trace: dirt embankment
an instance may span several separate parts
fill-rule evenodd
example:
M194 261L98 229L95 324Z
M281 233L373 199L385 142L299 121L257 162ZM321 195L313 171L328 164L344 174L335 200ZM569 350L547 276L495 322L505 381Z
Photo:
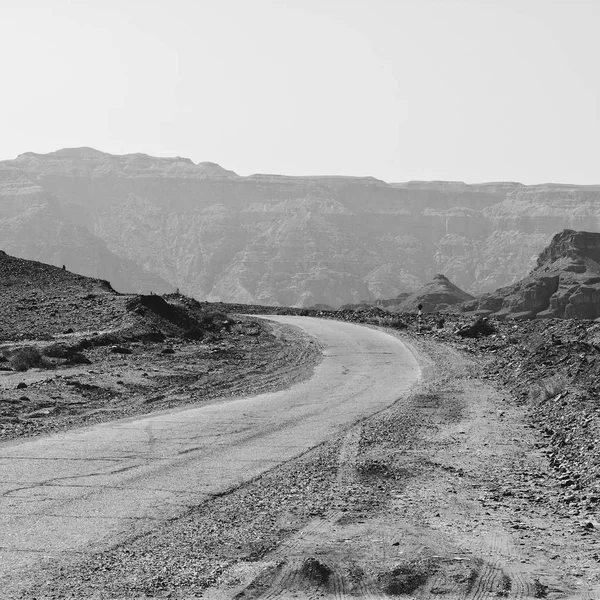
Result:
M180 406L199 404L217 399L280 389L309 376L322 355L315 341L299 332L257 319L227 314L182 296L108 296L105 300L118 315L116 329L102 329L107 323L102 312L94 320L88 315L86 323L96 328L91 331L80 330L63 333L45 331L43 339L23 338L13 318L11 333L0 345L0 441L55 432L67 429ZM88 311L84 305L78 313Z
M345 434L223 496L217 497L147 534L58 572L50 568L39 585L26 597L127 598L306 598L327 597L390 598L402 596L460 598L512 597L551 598L600 598L600 542L596 507L590 506L585 515L572 515L570 505L562 502L563 482L551 465L548 441L540 439L528 408L491 380L484 361L440 341L414 336L408 339L425 370L422 384L390 408L349 428Z

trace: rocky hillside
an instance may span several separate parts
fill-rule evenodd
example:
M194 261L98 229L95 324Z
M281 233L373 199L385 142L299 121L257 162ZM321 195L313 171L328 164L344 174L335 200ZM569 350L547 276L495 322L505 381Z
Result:
M510 316L517 318L549 317L562 318L595 319L600 317L600 233L565 230L553 237L552 241L539 256L536 267L528 276L514 284L484 295L463 305L465 310L502 317Z
M0 326L0 340L17 340L23 338L46 338L51 335L64 333L68 330L76 329L81 331L113 328L121 323L124 312L124 302L106 281L86 277L43 263L16 258L0 250L0 304L2 315Z
M15 168L27 186L51 195L62 217L106 243L106 251L137 264L145 274L153 273L196 298L218 301L301 306L328 305L334 307L414 292L440 272L471 294L487 292L522 279L535 265L535 258L555 233L565 228L600 231L600 187L552 185L524 186L518 183L493 183L473 185L451 182L413 182L393 185L373 178L331 177L240 176L213 163L196 164L185 158L156 158L141 154L115 156L87 148L62 150L44 155L27 153L3 164L0 186ZM25 222L20 229L31 253L40 252L32 226ZM79 255L67 237L57 232L68 263ZM11 216L21 220L27 209L10 199Z
M207 312L217 314L195 300L177 294L159 295L118 294L107 281L81 276L51 265L17 258L0 251L0 308L2 316L0 323L0 341L46 340L76 333L95 336L92 345L105 345L118 339L129 339L162 338L166 335L189 339L201 339L207 327L205 316Z

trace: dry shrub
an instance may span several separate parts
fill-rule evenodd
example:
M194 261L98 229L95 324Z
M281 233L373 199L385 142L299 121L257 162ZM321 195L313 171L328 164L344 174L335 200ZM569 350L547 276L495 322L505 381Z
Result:
M33 367L36 368L52 368L53 364L44 358L38 349L32 346L25 346L23 347L14 349L8 358L9 362L14 370L23 372Z
M49 345L42 350L43 355L54 358L65 359L72 355L75 351L74 349L66 345L58 343L53 344Z
M192 325L185 331L183 337L188 340L199 340L203 339L204 335L204 331L197 325Z

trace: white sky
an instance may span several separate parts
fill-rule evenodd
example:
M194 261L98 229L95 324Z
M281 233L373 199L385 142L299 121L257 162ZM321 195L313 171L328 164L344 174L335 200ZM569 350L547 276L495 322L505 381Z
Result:
M418 179L496 181L600 183L600 0L36 0L0 0L0 160L28 151L47 152L65 147L89 146L111 153L143 152L161 156L185 156L197 161L214 161L243 175L254 173L372 175L391 182Z

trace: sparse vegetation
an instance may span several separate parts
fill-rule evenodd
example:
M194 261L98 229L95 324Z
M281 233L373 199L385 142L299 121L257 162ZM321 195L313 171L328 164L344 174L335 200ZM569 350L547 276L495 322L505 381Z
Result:
M52 363L44 358L38 348L31 346L22 346L11 351L8 360L11 366L14 370L23 372L28 370L30 368L43 368L47 369L53 367Z
M192 325L186 330L184 334L184 338L188 340L200 340L204 337L204 333L202 329L197 325Z
M75 351L74 349L64 344L56 343L45 347L42 351L43 355L49 357L54 358L65 359L72 355Z

